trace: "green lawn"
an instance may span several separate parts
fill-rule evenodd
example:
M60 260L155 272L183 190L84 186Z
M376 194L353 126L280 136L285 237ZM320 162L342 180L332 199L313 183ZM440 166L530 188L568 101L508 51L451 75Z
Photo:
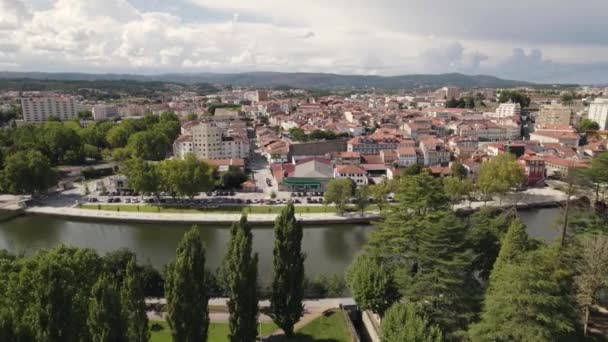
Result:
M210 323L210 328L209 335L207 341L210 342L228 342L228 336L229 328L228 323ZM157 323L161 325L163 329L159 331L151 331L151 337L150 342L172 342L172 340L169 328L165 321L151 321L151 323ZM261 327L261 331L264 337L277 329L273 323L262 323Z
M115 211L140 212L163 213L215 213L222 214L239 213L264 214L278 214L284 207L284 205L255 205L235 206L216 208L197 209L166 206L161 206L149 204L82 204L81 208L85 209ZM336 206L301 206L295 205L296 213L336 213ZM366 211L377 210L377 206L371 204Z
M336 310L338 311L333 311L327 316L322 316L314 320L299 330L294 338L290 339L289 342L351 342L352 338L345 322L346 318L344 311ZM289 341L282 337L277 337L268 340L274 342L285 342Z

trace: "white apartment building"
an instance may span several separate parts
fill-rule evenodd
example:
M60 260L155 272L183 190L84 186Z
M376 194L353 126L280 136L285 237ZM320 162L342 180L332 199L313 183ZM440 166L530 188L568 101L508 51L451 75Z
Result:
M106 120L109 119L114 118L119 116L119 112L118 107L114 106L106 105L96 105L90 110L92 111L93 119L96 121Z
M520 116L521 114L521 105L518 103L511 102L507 102L499 105L499 106L496 110L496 117L505 117Z
M550 125L559 125L568 126L571 124L572 116L572 110L569 106L555 105L543 105L540 110L536 116L536 126L539 127Z
M196 156L201 159L216 159L247 158L249 155L249 143L246 141L247 137L233 136L229 136L226 130L219 127L215 122L205 121L191 127L192 137L192 149Z
M453 98L457 100L460 96L460 92L459 88L455 87L447 86L438 90L437 93L438 97L441 98L449 100Z
M24 122L45 122L50 116L55 116L62 120L69 120L77 116L78 110L78 106L74 97L66 96L54 96L50 97L27 97L21 98L21 102Z
M187 134L181 136L176 139L173 145L173 152L175 157L182 159L189 153L194 153L192 138L191 134Z
M598 123L600 129L604 130L608 129L608 99L604 98L598 98L590 104L589 108L588 117L589 119Z

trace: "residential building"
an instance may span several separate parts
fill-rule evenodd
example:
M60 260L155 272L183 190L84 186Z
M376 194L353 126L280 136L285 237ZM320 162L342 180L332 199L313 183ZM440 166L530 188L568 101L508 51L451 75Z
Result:
M589 119L598 123L600 130L604 130L608 129L608 98L597 98L590 104L589 108L588 117Z
M545 173L546 172L544 159L535 155L523 155L518 159L518 163L523 167L527 181L527 186L540 186L544 185Z
M521 106L519 103L510 101L505 103L501 103L497 109L496 108L495 116L500 117L505 117L520 116L521 114Z
M186 134L187 135L182 135L178 137L175 141L173 145L173 153L175 157L182 159L189 153L194 153L192 138L192 135Z
M446 147L443 141L439 139L433 138L429 138L421 141L420 144L420 149L422 153L422 164L425 166L444 165L448 165L450 160L450 151Z
M53 116L65 121L77 117L78 111L78 107L75 98L70 96L52 96L48 97L27 97L21 98L22 111L24 121L29 122L41 122L46 121L49 117Z
M437 97L440 98L449 100L453 98L457 100L460 96L460 92L459 88L450 86L447 86L442 88L437 91Z
M94 105L91 110L93 116L93 120L98 121L100 121L119 117L119 112L118 107L110 105L105 105L101 104L103 105Z
M348 141L347 147L347 151L352 152L357 152L369 154L376 154L383 150L394 150L403 147L415 147L415 141L410 139L406 139L394 137L387 137L377 138L369 136L358 136Z
M542 106L540 110L536 116L536 127L543 127L547 125L561 125L570 126L572 119L572 110L570 107L566 106L551 104L553 105L546 105Z
M572 147L576 148L579 144L580 136L572 129L565 126L549 126L542 129L538 129L534 132L530 134L530 141L538 141L542 143L558 143L566 147Z
M242 158L248 158L250 153L249 144L246 134L242 134L228 135L228 131L219 127L215 122L207 121L201 121L199 124L191 127L192 137L192 143L193 151L198 158L203 159L219 159Z
M412 147L404 147L397 149L397 151L398 163L400 167L407 167L411 165L413 165L417 163L417 156L416 149Z
M367 185L368 183L367 172L360 167L353 165L336 165L334 172L334 177L339 179L342 178L350 179L358 186Z

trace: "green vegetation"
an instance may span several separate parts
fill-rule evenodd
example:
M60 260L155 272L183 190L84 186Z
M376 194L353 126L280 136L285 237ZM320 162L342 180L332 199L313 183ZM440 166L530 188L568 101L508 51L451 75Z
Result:
M230 341L228 337L229 331L228 323L209 323L209 330L208 341L213 342L228 342ZM162 329L158 330L151 328L151 335L150 342L173 342L168 325L165 321L151 321L151 326L158 326ZM262 323L258 325L258 329L260 329L262 336L266 336L277 330L277 327L271 323Z
M337 211L342 216L346 210L347 206L350 201L350 199L353 195L355 188L354 182L351 179L344 178L340 179L333 179L328 182L324 196L324 204L328 204L333 203Z
M440 342L443 340L441 331L437 326L430 324L428 320L417 306L413 304L396 303L388 310L382 322L381 332L382 336L382 341L387 342Z
M481 193L485 196L484 200L493 195L498 195L501 199L506 193L514 188L522 186L525 179L524 169L517 163L515 156L509 153L502 153L497 156L482 164L479 172L479 176L477 181L477 185Z
M177 248L175 260L168 265L165 272L165 295L167 302L167 319L174 340L187 342L206 341L208 333L209 318L208 305L208 281L205 272L205 253L200 234L197 228L193 227L183 237Z
M214 184L214 179L213 175L214 169L208 164L198 160L193 154L189 154L183 159L178 159L164 160L159 163L153 163L147 162L140 158L136 158L128 160L123 164L122 172L126 175L129 180L132 189L139 192L154 194L158 197L161 192L169 193L173 197L186 197L191 198L201 192L205 192L211 190Z
M16 194L29 194L33 195L45 192L48 188L57 184L58 178L57 172L52 168L49 159L37 150L26 150L17 152L7 157L4 163L4 168L1 173L2 177L0 184L1 190Z
M500 93L498 102L503 103L511 101L521 104L521 108L527 108L530 104L530 97L520 92L512 90L502 90Z
M583 118L578 122L577 127L577 131L582 134L582 133L586 133L588 131L594 131L599 130L599 124L596 122L587 118Z
M320 342L324 341L341 342L348 342L352 341L352 337L351 337L345 322L345 313L341 311L331 311L326 315L324 315L312 321L301 329L291 338L285 341L306 342L316 341Z
M229 295L228 308L230 315L229 323L230 331L230 341L255 341L258 335L257 327L258 309L257 277L258 263L258 257L257 253L252 253L252 240L251 227L248 225L246 216L244 214L238 223L234 223L231 229L231 237L223 264L223 273L227 291Z
M292 128L288 131L294 141L304 142L306 141L329 140L333 140L348 137L348 133L335 134L335 132L327 130L321 130L319 129L313 130L310 134L306 134L303 129L299 128Z
M352 292L353 297L361 310L370 310L382 317L384 313L392 304L398 300L400 296L398 287L394 278L394 273L390 265L385 266L379 259L375 259L365 254L360 254L352 263L347 272L347 282Z
M274 232L275 240L273 252L273 263L274 273L271 287L270 306L269 313L276 325L280 327L288 338L293 336L294 326L304 314L304 308L302 302L304 291L303 285L304 281L304 264L305 256L301 251L301 244L303 232L301 223L296 220L294 206L290 202L275 220Z

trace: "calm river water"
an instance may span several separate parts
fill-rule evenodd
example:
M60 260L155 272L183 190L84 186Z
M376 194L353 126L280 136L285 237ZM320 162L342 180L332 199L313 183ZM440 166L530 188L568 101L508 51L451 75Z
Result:
M24 252L28 254L40 249L52 247L62 243L68 245L95 249L101 254L121 248L127 248L135 252L141 262L148 263L156 267L161 267L174 257L176 246L188 226L175 224L96 223L92 222L68 220L39 216L23 216L10 221L0 223L0 249L6 249L12 252ZM368 234L375 228L369 225L335 225L333 226L305 226L303 240L303 248L307 255L306 270L308 276L342 274L353 258L365 242ZM556 226L561 212L557 208L522 211L520 215L527 225L530 235L550 241L559 234ZM224 226L199 225L207 250L207 268L213 269L217 268L225 251L230 229ZM255 251L259 253L259 270L261 282L267 282L270 278L272 270L273 231L271 227L256 227L253 231Z

